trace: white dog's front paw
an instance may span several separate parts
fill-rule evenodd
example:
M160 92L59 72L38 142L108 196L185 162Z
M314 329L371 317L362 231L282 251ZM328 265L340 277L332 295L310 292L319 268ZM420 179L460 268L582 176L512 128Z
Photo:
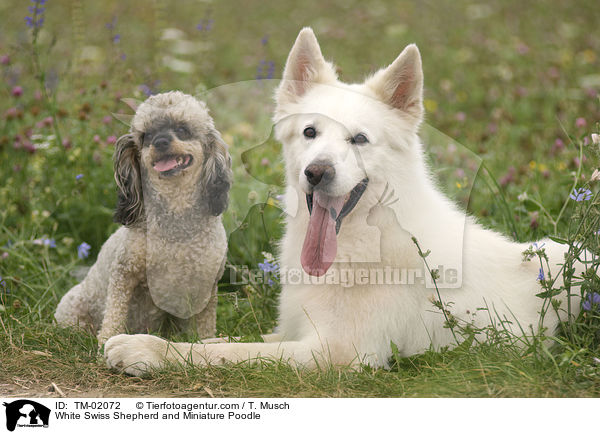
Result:
M155 336L142 334L132 335L122 334L109 338L104 347L104 354L106 361L108 367L122 371L130 375L137 376L143 375L149 371L160 367L164 361L168 346L168 342Z

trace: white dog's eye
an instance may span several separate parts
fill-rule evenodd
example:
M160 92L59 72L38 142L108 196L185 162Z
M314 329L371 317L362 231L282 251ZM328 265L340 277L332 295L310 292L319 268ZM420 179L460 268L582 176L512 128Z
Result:
M350 139L350 142L353 144L362 145L368 143L369 143L369 141L367 137L363 133L359 133Z
M306 138L311 139L315 138L317 134L317 132L315 128L310 126L304 129L303 134Z

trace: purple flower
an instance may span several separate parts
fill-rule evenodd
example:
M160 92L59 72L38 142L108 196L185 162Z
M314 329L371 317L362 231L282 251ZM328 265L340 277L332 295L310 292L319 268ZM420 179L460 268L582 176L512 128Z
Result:
M271 263L266 259L262 262L264 263L259 263L258 266L265 273L277 271L279 267L276 263Z
M539 272L537 279L539 281L543 281L545 278L543 268L541 268L540 267Z
M581 128L585 127L587 124L586 119L581 117L580 117L576 119L575 123L576 127Z
M261 40L261 43L263 46L267 44L269 39L269 35L265 35Z
M588 189L582 188L578 188L580 189L574 189L572 193L571 193L569 197L573 200L578 201L576 202L586 201L590 200L592 196L592 192Z
M209 32L212 28L214 21L213 19L205 18L200 21L200 23L196 26L196 30Z
M76 175L75 179L78 180L82 179L84 176L83 174L79 174L77 175Z
M32 3L34 3L34 6L29 6L28 10L31 15L25 17L26 26L33 29L37 29L41 28L44 22L44 18L43 14L46 8L40 7L45 4L47 0L32 0Z
M256 78L257 80L268 79L272 79L274 75L274 71L275 67L274 62L270 61L261 60L257 69L257 73Z
M3 279L1 275L0 278L0 286L4 288L6 288L6 283Z
M12 96L16 97L20 97L23 93L23 88L20 86L16 86L12 88L11 92Z
M56 243L54 239L50 239L46 237L42 237L41 239L37 239L33 240L33 244L36 245L41 245L46 246L51 248L55 248L56 247Z
M594 292L592 293L587 295L586 300L582 303L582 308L586 311L596 310L600 305L600 294Z
M85 242L83 242L77 247L77 251L79 259L84 259L88 257L90 252L91 246Z
M120 42L121 38L120 34L115 34L112 38L112 42L116 44Z
M538 244L537 242L533 242L531 246L532 249L536 251L538 251L542 249L545 245L545 243Z
M149 97L150 96L154 93L153 92L150 88L150 87L145 84L143 84L139 86L139 88L145 95Z
M10 57L7 55L4 55L0 56L0 64L5 65L9 65L10 63Z

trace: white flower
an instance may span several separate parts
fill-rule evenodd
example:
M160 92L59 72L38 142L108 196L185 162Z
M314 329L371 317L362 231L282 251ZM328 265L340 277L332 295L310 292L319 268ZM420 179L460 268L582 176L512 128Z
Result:
M591 176L590 181L593 182L600 181L600 170L598 169L596 169Z
M527 192L523 192L517 197L520 202L522 202L528 199L528 197Z
M600 144L600 135L595 133L591 134L592 143L596 144Z

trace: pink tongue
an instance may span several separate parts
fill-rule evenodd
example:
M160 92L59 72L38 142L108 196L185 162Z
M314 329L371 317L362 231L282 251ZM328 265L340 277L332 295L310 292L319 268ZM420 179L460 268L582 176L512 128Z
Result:
M344 204L344 197L329 197L317 191L313 195L313 206L308 228L304 242L301 255L301 263L304 270L309 274L317 277L324 275L334 261L337 251L337 243L335 227L337 223L335 219L338 215Z
M162 172L170 170L174 168L178 165L176 159L169 159L167 160L163 160L159 161L153 166L156 171Z

